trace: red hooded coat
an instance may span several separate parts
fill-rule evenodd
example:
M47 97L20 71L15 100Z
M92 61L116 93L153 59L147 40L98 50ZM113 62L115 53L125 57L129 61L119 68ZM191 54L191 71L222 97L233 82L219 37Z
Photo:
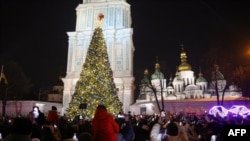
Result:
M97 108L97 109L94 116L92 123L92 128L93 138L94 140L92 141L117 141L117 135L119 131L119 126L115 120L105 109L101 108Z
M47 120L51 122L51 124L52 124L55 125L53 124L58 125L59 120L59 116L57 112L57 111L52 110L50 111L49 112L47 118Z

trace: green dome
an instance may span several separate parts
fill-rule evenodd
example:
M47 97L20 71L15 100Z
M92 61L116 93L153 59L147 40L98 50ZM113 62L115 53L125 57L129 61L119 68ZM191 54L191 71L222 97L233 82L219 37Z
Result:
M157 62L155 65L155 71L151 76L151 78L152 80L157 79L163 79L164 77L164 76L162 72L160 72L160 64Z
M217 65L215 65L215 71L212 75L212 79L211 77L212 81L219 80L224 80L224 76L219 70L219 66Z
M163 73L158 70L155 70L154 74L152 74L151 78L152 80L157 79L163 79L164 77Z
M199 76L196 81L197 83L200 82L207 82L205 78L204 78L202 73L200 71Z
M207 82L205 78L201 76L202 77L197 78L196 82Z
M224 80L224 76L221 72L217 71L216 74L216 76L213 72L212 79L213 80L215 80L215 75L216 77L216 79L219 80Z

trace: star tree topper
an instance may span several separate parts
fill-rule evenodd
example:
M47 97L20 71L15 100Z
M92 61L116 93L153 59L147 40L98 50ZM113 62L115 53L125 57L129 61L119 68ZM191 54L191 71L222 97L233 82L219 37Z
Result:
M101 28L103 23L104 15L105 14L100 13L98 16L98 18L96 24L96 28Z

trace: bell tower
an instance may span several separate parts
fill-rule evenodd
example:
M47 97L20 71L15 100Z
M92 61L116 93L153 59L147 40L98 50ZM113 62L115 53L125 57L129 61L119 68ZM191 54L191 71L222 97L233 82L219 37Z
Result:
M77 15L75 31L67 32L68 38L68 49L67 70L65 78L62 79L64 83L63 100L63 112L67 108L73 94L74 94L76 82L78 81L82 67L85 61L86 55L90 42L95 26L96 18L99 13L103 13L105 17L103 23L102 27L104 36L106 42L109 59L111 66L118 96L123 104L123 111L127 113L130 109L130 106L134 100L134 87L133 65L134 47L132 39L133 30L131 27L131 14L130 5L124 0L83 0L82 4L79 4L76 8L76 17Z

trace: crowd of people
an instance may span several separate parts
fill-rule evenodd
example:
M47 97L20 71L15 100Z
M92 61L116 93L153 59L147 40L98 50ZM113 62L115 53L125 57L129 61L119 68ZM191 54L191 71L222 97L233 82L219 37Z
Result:
M20 116L12 118L8 117L1 117L0 122L0 130L2 141L77 141L223 141L223 129L224 125L250 125L250 116L244 117L233 115L221 118L222 117L205 114L197 116L195 113L176 113L172 114L163 112L159 114L149 115L144 114L138 115L131 115L131 113L125 114L119 114L116 118L109 113L104 105L99 105L96 109L95 114L93 119L85 119L81 116L71 120L65 115L62 116L58 115L57 108L53 105L47 116L42 113L37 106L34 106L31 112L29 112L27 116Z

